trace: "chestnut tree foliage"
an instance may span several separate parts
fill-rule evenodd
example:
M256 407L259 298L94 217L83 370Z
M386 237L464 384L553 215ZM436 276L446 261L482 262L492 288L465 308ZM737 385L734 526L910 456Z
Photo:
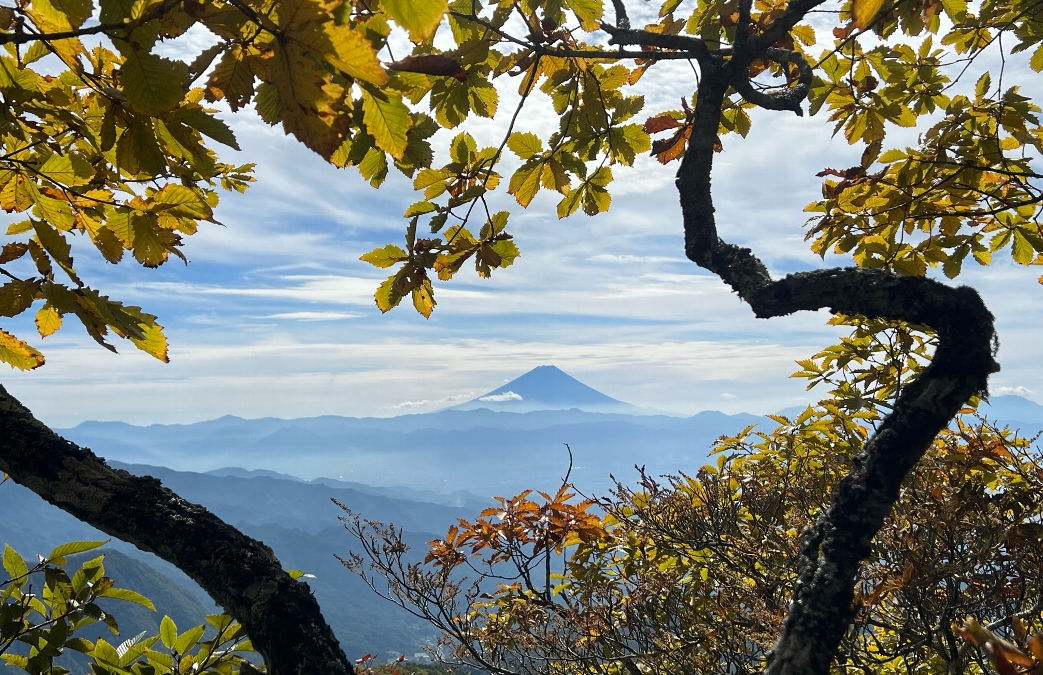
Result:
M447 281L468 264L485 278L520 255L508 228L510 202L527 208L539 192L556 193L558 217L609 210L613 180L645 153L676 167L685 255L729 285L760 319L829 308L852 336L801 364L801 376L832 386L832 399L767 433L746 432L718 443L719 464L694 476L644 480L603 503L604 517L564 489L533 502L526 494L435 542L427 568L402 565L395 533L351 520L395 598L443 625L467 662L497 671L551 670L825 673L832 668L962 671L986 657L1004 672L1039 668L1040 643L1029 626L1040 606L1032 573L1037 557L1038 470L1028 446L1005 431L953 417L987 391L995 340L992 317L975 291L938 280L1004 254L1023 266L1041 262L1041 176L1032 169L1043 147L1037 107L1015 80L1043 69L1043 5L1033 0L670 0L656 5L621 0L1 0L0 5L0 206L13 215L0 256L0 317L32 311L41 340L57 331L71 314L104 346L113 334L163 360L168 350L156 317L86 285L76 271L71 242L78 236L112 264L131 259L149 268L180 256L183 239L214 220L220 190L246 190L251 167L223 163L213 145L238 146L218 111L251 108L337 167L352 167L378 188L392 169L411 178L418 195L405 214L405 245L388 244L362 256L390 273L374 294L384 312L407 299L425 317L435 309L435 280ZM351 670L307 589L283 572L269 550L147 478L133 478L56 436L0 388L0 469L74 515L180 565L241 623L272 673L345 673ZM819 254L850 254L854 267L814 270L774 280L755 252L726 242L718 231L711 180L714 157L764 119L791 113L816 115L862 152L857 166L822 168L822 197L808 206L807 240ZM646 109L647 73L669 61L684 61L692 88L675 109ZM29 337L0 328L0 359L16 368L35 369L45 359ZM550 110L558 125L539 134L514 129L530 105ZM212 45L197 53L157 48L193 29L213 35ZM499 142L482 148L466 127L478 117L501 121ZM915 147L891 141L899 127L919 131ZM457 573L473 564L480 585L469 587ZM500 105L508 86L518 90L512 106ZM1017 645L991 632L1009 627Z

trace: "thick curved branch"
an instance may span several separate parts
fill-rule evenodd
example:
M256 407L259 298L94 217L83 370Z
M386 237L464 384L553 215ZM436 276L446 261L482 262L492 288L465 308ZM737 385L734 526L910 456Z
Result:
M642 30L618 28L602 22L601 29L610 34L609 44L622 45L632 45L653 46L664 49L672 49L688 53L698 61L703 69L716 59L702 39L690 36L654 33Z
M783 92L777 93L769 93L756 90L743 72L735 72L731 84L745 100L760 107L771 110L791 110L799 116L803 115L801 104L806 98L812 82L813 74L812 69L802 54L798 51L776 48L770 48L765 51L763 58L783 64L792 63L797 64L799 73L796 84Z
M774 282L761 261L749 250L722 241L717 233L711 189L712 163L724 97L742 59L734 57L725 67L702 76L692 133L677 179L684 221L686 255L697 264L717 274L750 304L756 316L765 318L821 309L928 325L938 332L939 344L931 363L904 391L835 491L829 508L805 536L800 557L799 579L787 617L769 660L767 675L828 675L836 650L852 619L853 588L861 562L870 553L870 543L897 500L901 482L966 401L976 393L986 391L988 375L999 369L991 355L995 336L992 318L975 290L965 287L953 288L927 278L903 277L879 270L842 268L795 274Z
M240 533L202 507L185 501L151 477L136 477L124 471L112 469L90 451L65 440L46 427L0 385L0 469L44 499L94 527L155 554L179 567L243 625L257 651L264 657L270 675L352 675L352 668L307 586L288 577L269 547Z

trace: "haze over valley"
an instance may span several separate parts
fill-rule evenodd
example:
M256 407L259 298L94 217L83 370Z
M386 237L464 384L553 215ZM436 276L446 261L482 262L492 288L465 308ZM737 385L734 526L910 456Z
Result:
M355 548L337 518L345 514L331 502L331 496L365 518L396 524L420 558L426 542L443 535L458 518L472 519L497 496L509 497L528 487L553 491L569 469L569 445L573 459L570 480L586 494L605 495L612 486L611 474L625 482L634 480L636 463L652 474L698 471L714 439L750 426L775 424L763 416L705 411L689 417L669 416L606 396L553 366L542 366L473 399L436 412L386 418L320 417L297 419L223 417L195 424L136 426L120 422L86 422L58 432L133 474L155 476L185 499L204 505L227 522L271 546L284 565L316 575L309 582L349 658L378 651L383 658L403 654L413 659L437 637L427 625L379 598L334 558ZM177 615L178 625L215 608L204 592L176 568L121 542L110 542L110 574L122 584L153 597L160 611ZM28 558L67 540L108 538L9 481L0 487L3 539ZM1030 435L1043 429L1043 407L1018 396L995 396L983 412ZM127 619L125 632L149 629L159 615L137 613Z

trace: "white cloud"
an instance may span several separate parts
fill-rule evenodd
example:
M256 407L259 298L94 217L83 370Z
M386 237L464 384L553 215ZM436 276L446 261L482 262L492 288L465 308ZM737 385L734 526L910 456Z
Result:
M512 391L508 391L500 394L490 395L480 397L478 400L485 402L495 402L518 401L523 400L522 396Z
M727 399L735 399L738 397L734 394L728 393L723 393L722 392L721 397Z
M332 321L357 318L364 315L354 312L311 311L298 311L296 312L288 312L265 315L257 318L270 319L278 319L304 321Z
M1024 386L1017 386L1015 387L996 387L991 393L995 395L1008 395L1031 396L1036 393Z

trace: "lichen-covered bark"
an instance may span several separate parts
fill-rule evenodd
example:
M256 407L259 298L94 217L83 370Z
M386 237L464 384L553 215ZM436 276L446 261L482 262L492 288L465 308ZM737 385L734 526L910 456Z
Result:
M307 586L288 577L269 547L240 533L201 506L187 502L152 477L136 477L124 471L113 469L90 451L65 440L46 427L0 385L0 469L50 503L101 530L171 562L195 580L219 604L243 625L272 675L352 675L352 668Z
M754 91L746 79L748 66L756 59L782 60L792 57L773 48L774 42L822 0L794 0L775 22L751 38L749 18L750 0L740 0L740 21L731 53L710 52L704 47L689 50L701 69L693 131L676 180L683 214L686 257L716 274L750 305L757 317L768 318L817 309L891 319L929 326L937 332L940 342L931 364L903 392L845 478L835 487L829 508L803 539L798 583L782 631L769 656L767 675L828 675L837 648L853 617L853 588L860 564L869 553L871 542L898 497L901 482L937 436L973 394L986 391L988 375L999 369L992 357L995 337L992 317L973 288L949 286L926 278L903 277L879 270L840 268L790 275L776 282L752 251L722 241L717 232L711 188L711 174L722 104L730 86L760 107L800 111L799 102L807 95L808 67L797 60L801 80L786 93L771 95ZM661 38L636 31L613 31L614 39L619 44L650 44L682 50L681 44L662 45Z

